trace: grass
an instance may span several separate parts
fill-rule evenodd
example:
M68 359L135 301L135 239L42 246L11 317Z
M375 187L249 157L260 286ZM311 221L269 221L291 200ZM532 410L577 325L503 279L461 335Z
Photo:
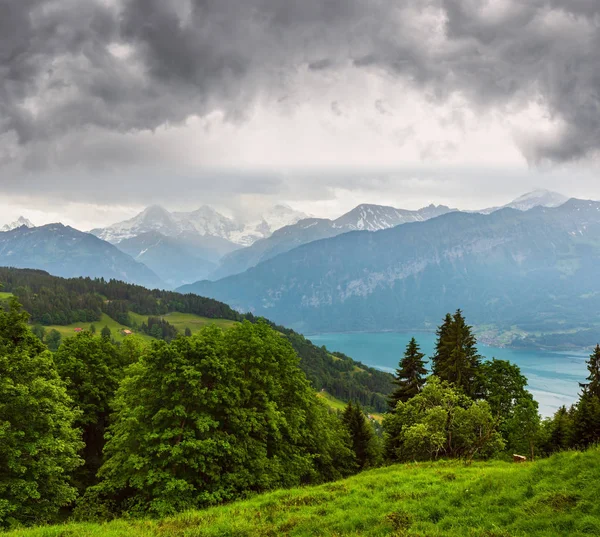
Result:
M600 536L600 503L598 497L600 478L600 449L583 452L566 452L535 463L516 464L498 461L466 465L460 462L442 462L399 465L373 470L345 480L320 486L277 491L215 508L188 512L165 520L117 521L106 524L71 524L10 532L5 537L300 537L306 536L433 537L519 537Z
M342 411L346 408L346 403L341 400L336 398L332 395L325 391L317 392L317 397L321 399L331 408L335 410ZM369 413L368 415L372 418L380 423L383 421L383 414Z
M96 333L99 334L104 326L108 326L111 331L113 338L118 341L122 341L126 337L121 334L122 330L130 328L118 323L106 314L102 314L101 320L90 323L81 323L81 322L63 326L59 325L45 326L47 332L53 329L57 330L61 335L63 339L69 337L76 335L75 328L89 329L90 325L94 324L96 328ZM143 334L137 334L147 340L152 340L152 338Z
M177 329L182 335L185 331L185 327L189 327L193 334L197 332L203 327L209 325L215 325L225 329L229 328L235 325L235 321L223 319L213 319L185 313L175 312L160 316L165 319ZM130 312L130 318L140 324L143 322L147 321L148 316L141 315Z
M12 293L4 292L0 292L0 300L6 300L12 296L14 295Z

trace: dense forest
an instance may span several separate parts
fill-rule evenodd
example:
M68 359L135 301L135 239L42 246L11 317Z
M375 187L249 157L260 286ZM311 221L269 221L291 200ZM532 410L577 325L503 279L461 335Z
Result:
M172 326L157 317L172 312L189 313L209 318L239 321L247 320L254 323L259 320L251 314L240 314L221 302L191 294L185 295L170 291L150 290L143 287L114 280L82 278L66 279L55 277L41 270L0 268L0 281L5 291L13 293L31 317L32 325L66 325L74 322L83 324L98 322L103 312L124 326L134 326L128 312L132 312L149 317L145 325L140 327L140 331L157 338L171 340L177 335ZM387 408L386 397L392 391L391 375L366 366L340 353L333 354L323 347L318 347L298 333L265 320L271 327L284 334L300 357L300 366L316 390L323 390L344 401L355 400L370 410L380 412ZM48 342L53 351L57 346L52 342ZM52 333L51 338L56 338L56 334Z

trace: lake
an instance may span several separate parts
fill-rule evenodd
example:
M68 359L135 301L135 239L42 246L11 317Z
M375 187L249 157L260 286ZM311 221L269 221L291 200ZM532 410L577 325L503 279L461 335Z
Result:
M484 346L480 344L478 348L481 355L489 359L494 358L506 360L518 365L529 381L529 389L539 404L540 412L543 416L550 416L562 405L570 405L577 400L580 389L578 383L584 381L587 376L586 361L590 354L585 352L558 352L530 350L519 350ZM432 356L436 337L434 333L385 333L347 333L323 334L307 336L312 342L319 346L325 345L329 350L341 352L367 365L389 372L394 372L411 337L415 336L426 356Z

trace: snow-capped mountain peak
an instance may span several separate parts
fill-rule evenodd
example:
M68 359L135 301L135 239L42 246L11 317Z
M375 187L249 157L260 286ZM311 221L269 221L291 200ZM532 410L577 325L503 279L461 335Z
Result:
M17 220L11 223L7 224L0 228L0 232L4 232L13 230L18 228L24 226L28 228L33 228L35 227L30 220L22 216L20 216Z
M169 237L176 237L183 233L190 233L202 236L210 236L222 238L239 245L248 246L257 240L270 236L272 232L289 224L294 224L307 216L284 205L276 206L255 220L247 222L241 222L225 216L209 206L203 206L191 212L171 212L160 206L155 205L147 208L136 216L126 221L115 224L103 229L95 229L90 232L114 244L150 232L157 232Z
M504 206L524 211L540 206L545 207L557 207L565 203L568 199L567 197L559 193L543 189L538 189L525 194L517 198L508 204Z

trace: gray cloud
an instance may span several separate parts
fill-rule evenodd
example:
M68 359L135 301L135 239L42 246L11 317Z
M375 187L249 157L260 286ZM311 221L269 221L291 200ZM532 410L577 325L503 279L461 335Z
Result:
M219 109L232 121L241 120L257 100L280 101L292 90L300 71L327 74L351 64L357 69L380 70L410 82L440 102L458 92L474 107L514 110L536 101L542 103L562 127L555 135L542 137L526 132L520 137L521 150L531 162L562 162L596 155L600 146L600 14L598 0L513 0L481 2L470 0L175 0L168 2L162 0L0 0L0 131L14 140L15 150L0 153L5 162L21 156L29 166L42 167L52 160L62 136L92 136L99 128L112 132L135 132L180 122L194 114L201 115ZM117 147L113 155L118 162L127 158ZM105 159L112 159L106 147Z

